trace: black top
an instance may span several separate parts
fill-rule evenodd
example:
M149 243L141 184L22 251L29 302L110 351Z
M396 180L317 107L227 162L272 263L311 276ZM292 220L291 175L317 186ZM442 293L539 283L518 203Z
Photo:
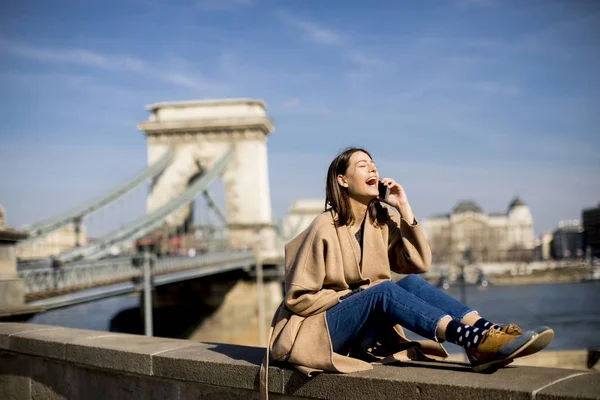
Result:
M362 250L363 244L363 239L365 222L366 216L362 223L360 229L356 232L355 236Z
M360 228L355 234L355 237L359 244L361 249L360 259L359 263L359 267L362 273L362 258L363 240L364 232L365 220L367 217L364 218Z

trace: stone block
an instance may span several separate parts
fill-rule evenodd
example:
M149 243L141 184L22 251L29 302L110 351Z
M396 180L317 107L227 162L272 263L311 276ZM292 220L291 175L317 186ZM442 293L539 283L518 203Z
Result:
M20 332L15 333L10 336L10 350L21 353L56 359L64 360L66 356L66 344L82 339L88 339L101 338L118 334L108 334L104 332L76 329L62 328L58 327L54 329Z
M218 386L224 386L242 389L257 390L259 386L259 367L264 355L264 348L218 344L197 344L185 349L176 350L153 356L153 375L162 377L185 380ZM269 371L269 386L271 391L281 393L283 388L280 368L271 367Z
M70 388L72 383L66 378L67 374L66 371L73 366L58 362L37 357L30 357L31 363L31 400L63 400L70 399Z
M180 395L179 400L210 400L214 399L225 400L259 400L259 392L251 390L203 384L187 382L182 382L179 387L179 391ZM286 400L290 399L299 400L309 400L308 398L270 393L269 395L269 399L274 400Z
M191 342L184 340L170 339L124 334L111 334L92 338L78 338L66 344L65 360L85 365L149 375L152 373L152 355L157 354L171 350L189 347Z
M529 399L532 391L548 383L569 375L573 372L568 370L522 367L510 367L501 369L492 374L481 374L472 372L465 364L445 362L404 362L393 365L375 366L374 370L350 374L321 374L309 379L297 371L284 370L284 393L303 396L333 399L376 399L393 398L412 399L435 398L455 398L463 400L474 399ZM524 374L528 379L523 379Z
M174 381L167 381L145 376L134 375L117 371L105 371L80 367L76 366L66 369L66 379L71 382L68 399L103 400L153 400L178 399L178 382Z
M536 394L535 399L540 400L578 399L600 399L600 373L596 372L589 372L585 373L574 373L569 378L556 382L541 390Z
M30 366L28 358L24 356L6 352L0 350L0 395L3 400L30 400Z
M45 330L57 329L58 328L46 325L27 324L19 323L0 323L0 349L10 350L10 336L14 334L28 332L32 332L36 331Z
M220 386L216 386L197 383L191 383L185 382L180 384L180 400L202 400L206 399L235 400L251 400L255 399L258 400L258 392L250 390Z

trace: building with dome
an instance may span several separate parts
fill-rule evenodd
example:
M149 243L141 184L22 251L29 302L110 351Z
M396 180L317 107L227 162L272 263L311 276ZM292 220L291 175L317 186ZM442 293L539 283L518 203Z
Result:
M426 218L421 221L423 229L432 250L434 262L443 263L456 263L462 260L466 253L470 253L473 262L491 262L528 261L533 258L534 240L533 220L529 208L520 198L516 197L509 204L506 212L484 212L479 205L472 201L460 201L453 209L451 213Z

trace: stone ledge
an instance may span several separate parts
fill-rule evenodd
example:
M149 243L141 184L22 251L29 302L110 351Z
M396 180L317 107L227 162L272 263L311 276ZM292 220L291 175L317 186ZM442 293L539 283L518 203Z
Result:
M145 376L155 384L189 384L242 393L255 393L258 389L258 371L264 352L262 348L221 344L195 343L191 341L72 329L30 324L0 323L0 350L29 361L35 368L20 366L18 372L7 365L0 369L0 393L4 385L9 388L12 377L22 385L23 371L35 370L37 376L42 376L38 360L58 360L65 365L72 365L98 371L105 376ZM292 369L277 363L270 367L269 390L286 398L298 397L335 399L392 398L417 399L429 398L466 399L474 398L507 399L552 399L563 398L600 399L600 373L549 368L510 366L491 374L472 373L466 364L458 362L399 362L393 365L377 365L370 371L346 375L325 373L310 379ZM123 378L115 384L126 385Z
M253 116L251 117L237 117L219 118L199 120L169 121L155 121L139 122L137 125L140 130L144 131L147 135L186 132L194 133L201 132L209 132L226 130L233 131L245 129L257 129L266 135L275 129L273 123L268 116Z

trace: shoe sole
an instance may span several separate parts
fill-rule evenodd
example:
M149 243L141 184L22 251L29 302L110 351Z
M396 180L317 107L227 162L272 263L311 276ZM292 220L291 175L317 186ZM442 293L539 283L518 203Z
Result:
M551 328L547 328L542 331L538 332L538 334L533 343L528 346L516 356L513 358L516 358L528 356L538 352L548 346L555 336L554 332Z
M516 349L507 355L506 356L476 365L472 365L471 367L474 372L483 372L487 370L491 369L495 367L500 367L511 362L515 358L527 348L535 342L539 335L540 334L535 334L526 342L522 344ZM510 345L510 343L505 346L506 347Z

